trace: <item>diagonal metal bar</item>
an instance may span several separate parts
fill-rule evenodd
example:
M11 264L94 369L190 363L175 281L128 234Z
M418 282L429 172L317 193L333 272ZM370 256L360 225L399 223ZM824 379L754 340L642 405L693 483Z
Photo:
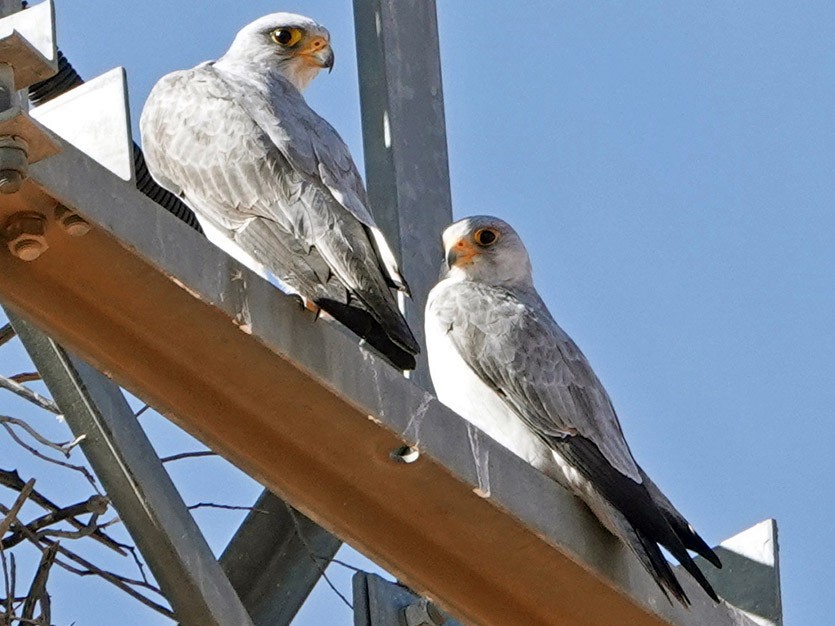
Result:
M406 317L419 341L423 345L423 309L429 292L436 281L442 255L440 234L452 216L437 20L434 0L354 0L354 14L359 71L365 165L369 196L374 213L386 235L401 252L403 269L413 296L405 305ZM432 389L424 353L410 378L426 389Z
M120 389L104 375L67 353L47 336L11 312L6 313L74 433L88 435L81 445L86 456L181 622L186 625L244 625L252 623L146 436L136 420Z
M285 626L289 625L342 543L339 539L265 489L221 556L220 563L252 618L256 626Z

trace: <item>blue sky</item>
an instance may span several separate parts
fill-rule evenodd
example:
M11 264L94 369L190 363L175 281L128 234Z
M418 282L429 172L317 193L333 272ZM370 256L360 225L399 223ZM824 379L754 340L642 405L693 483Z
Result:
M468 2L439 0L439 20L455 217L490 212L513 223L529 246L538 287L558 320L582 347L611 394L636 457L712 544L771 516L779 522L786 624L826 624L835 610L829 579L835 552L832 497L835 385L835 251L835 152L834 5L826 2ZM134 126L149 88L163 73L221 55L240 26L274 10L293 10L312 16L331 29L337 60L333 73L316 79L307 100L341 132L362 167L362 148L351 3L347 0L315 0L283 3L180 0L176 2L58 1L59 45L86 79L120 64L128 69ZM259 490L214 461L194 461L173 470L190 503L209 493L229 503L247 504ZM127 615L119 623L154 624L139 606L89 584L62 580L72 598L54 594L62 623L105 624L96 606L112 602ZM351 624L350 615L329 591L319 589L298 624ZM197 513L214 547L221 548L240 518L230 513ZM161 448L178 451L190 445L160 418L149 416L149 428ZM216 495L199 480L197 463L215 464L226 491ZM2 373L9 374L24 357L3 352ZM334 573L347 591L348 573Z

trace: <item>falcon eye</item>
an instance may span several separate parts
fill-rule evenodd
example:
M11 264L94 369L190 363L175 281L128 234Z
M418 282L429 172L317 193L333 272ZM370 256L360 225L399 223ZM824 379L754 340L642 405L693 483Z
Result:
M489 228L485 228L477 231L474 236L475 242L483 246L488 246L493 244L498 238L498 233L496 230Z
M272 31L270 34L271 39L276 43L284 47L291 47L298 43L302 37L302 33L301 29L295 28L280 28Z

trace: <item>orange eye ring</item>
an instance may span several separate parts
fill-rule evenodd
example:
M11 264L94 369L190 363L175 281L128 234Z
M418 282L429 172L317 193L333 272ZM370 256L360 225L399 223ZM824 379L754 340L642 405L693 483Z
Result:
M499 238L499 232L492 228L481 228L473 236L474 240L478 245L486 247L494 244Z
M273 30L270 34L272 41L280 46L289 48L295 46L303 38L303 29L287 27L288 28L280 28Z

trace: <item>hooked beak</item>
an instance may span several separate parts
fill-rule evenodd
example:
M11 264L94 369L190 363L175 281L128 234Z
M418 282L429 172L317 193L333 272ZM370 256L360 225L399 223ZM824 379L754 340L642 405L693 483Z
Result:
M477 252L475 248L464 239L460 239L447 251L446 260L447 268L450 269L457 266L462 266L470 264Z
M328 69L329 74L331 72L334 65L335 55L330 45L329 44L324 47L312 53L311 56L314 61L319 67Z

